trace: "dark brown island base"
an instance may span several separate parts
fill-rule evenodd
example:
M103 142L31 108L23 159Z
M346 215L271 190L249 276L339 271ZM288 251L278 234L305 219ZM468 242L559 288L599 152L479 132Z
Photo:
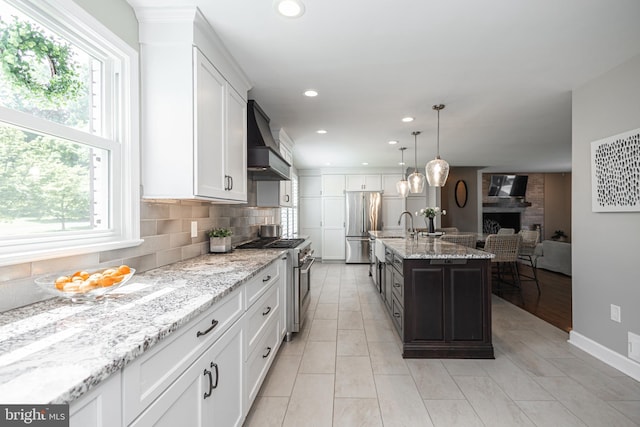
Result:
M492 254L443 241L433 237L401 238L381 232L370 232L375 241L375 256L381 272L374 281L378 288L402 341L404 358L475 358L494 359L491 330L491 262Z

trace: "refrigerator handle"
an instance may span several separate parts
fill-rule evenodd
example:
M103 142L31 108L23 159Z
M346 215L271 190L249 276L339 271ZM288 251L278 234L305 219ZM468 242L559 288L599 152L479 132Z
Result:
M363 198L362 220L362 234L364 235L365 232L366 216L367 207L365 203L366 201L366 197L363 193L362 199Z

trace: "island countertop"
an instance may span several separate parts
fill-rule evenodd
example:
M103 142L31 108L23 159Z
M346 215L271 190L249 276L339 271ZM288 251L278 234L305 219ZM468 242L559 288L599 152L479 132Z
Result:
M75 400L214 304L253 277L283 255L285 250L237 250L228 254L205 255L138 274L104 301L90 304L74 304L58 297L5 312L0 317L0 400L3 404L16 403L68 403Z
M372 235L382 242L385 246L394 252L403 259L489 259L494 258L494 254L460 245L440 240L439 238L431 237L406 238L384 237L384 233L381 237L375 236L372 231Z

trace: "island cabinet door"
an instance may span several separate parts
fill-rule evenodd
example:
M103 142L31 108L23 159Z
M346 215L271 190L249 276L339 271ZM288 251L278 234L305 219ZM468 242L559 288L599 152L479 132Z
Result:
M460 341L481 341L487 339L490 317L487 311L487 298L489 298L486 274L486 270L481 263L477 265L471 262L461 265L433 265L426 267L415 267L410 269L411 280L405 281L405 314L406 326L405 337L409 340L427 340L451 342Z

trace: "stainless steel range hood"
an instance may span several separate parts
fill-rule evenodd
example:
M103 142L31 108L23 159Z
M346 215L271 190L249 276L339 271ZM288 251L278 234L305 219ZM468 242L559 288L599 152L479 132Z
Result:
M279 152L279 146L272 136L269 124L269 118L254 100L248 100L247 123L247 168L249 176L252 180L259 181L290 180L290 164L283 159Z

